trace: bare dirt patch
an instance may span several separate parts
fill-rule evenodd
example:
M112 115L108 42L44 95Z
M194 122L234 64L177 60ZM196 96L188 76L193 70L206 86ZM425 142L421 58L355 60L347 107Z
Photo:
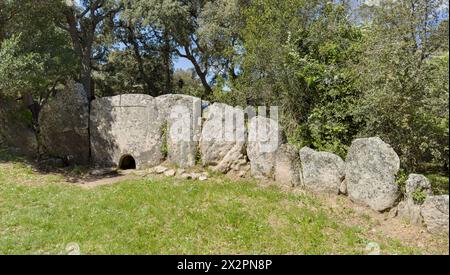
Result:
M137 179L139 177L131 174L119 174L114 176L101 178L94 178L78 182L82 188L93 188L106 185L110 185L129 180Z

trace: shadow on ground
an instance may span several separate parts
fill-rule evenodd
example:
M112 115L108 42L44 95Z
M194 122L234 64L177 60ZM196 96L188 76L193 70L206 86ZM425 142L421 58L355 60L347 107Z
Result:
M0 145L0 164L15 163L19 163L29 168L34 172L43 175L58 175L63 177L67 183L82 184L93 182L104 179L111 179L123 177L122 173L115 169L97 169L87 166L70 166L58 167L40 163L36 160L24 155L20 153L20 150L13 148Z

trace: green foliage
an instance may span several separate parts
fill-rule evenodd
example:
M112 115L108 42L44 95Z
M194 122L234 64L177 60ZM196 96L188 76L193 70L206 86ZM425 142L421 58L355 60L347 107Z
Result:
M28 125L31 129L32 126L31 124L32 118L32 114L30 110L28 109L21 109L15 114L15 118L23 124L23 123L28 124Z
M199 27L195 35L199 37L199 42L204 50L204 54L208 57L209 73L213 75L215 83L221 78L229 82L237 77L237 67L239 66L241 57L239 53L242 46L242 38L239 30L245 26L245 20L241 15L241 10L247 0L216 0L214 1L207 1L200 13L198 22Z
M436 174L427 174L426 176L430 181L434 195L448 195L449 193L449 179L448 175Z
M408 173L404 171L406 170L401 169L398 174L396 179L396 183L399 187L401 194L406 194L406 183L408 179Z
M20 40L20 35L3 41L0 45L0 93L9 96L17 96L19 92L31 90L38 80L40 74L43 74L44 65L39 61L37 54L33 53L26 53L22 52L19 46Z
M133 1L133 5L127 7L122 17L134 24L139 24L149 30L165 34L170 39L174 55L178 57L185 58L191 62L203 86L205 97L209 97L212 92L211 86L215 81L217 77L235 77L237 62L237 54L240 40L238 31L242 25L239 9L241 0L223 0L213 1L209 0L193 1L167 0L141 0Z
M64 82L68 78L72 77L77 68L67 34L56 26L54 22L60 7L60 2L44 0L40 1L22 0L24 1L11 0L6 3L9 8L9 13L5 15L8 20L2 24L0 23L3 33L0 37L1 58L0 67L0 92L10 94L31 94L36 101L44 101L49 97L50 93L54 93L57 85Z
M161 151L165 159L166 158L167 158L169 150L168 145L168 127L167 123L164 123L162 127L161 132L162 142Z
M417 204L421 205L422 204L424 203L427 197L427 193L423 190L424 189L418 188L412 194L413 201Z
M202 162L202 157L200 147L197 147L196 149L195 162L196 164L200 164L201 166Z
M386 2L382 7L372 7L373 20L370 25L366 34L367 39L365 53L360 64L361 78L361 88L364 92L364 99L360 107L361 117L365 119L367 125L362 135L377 135L393 146L396 152L400 155L402 166L409 171L420 170L420 164L430 162L440 163L443 168L448 166L448 107L448 99L449 95L448 84L448 52L435 51L428 41L431 32L435 31L438 25L429 23L439 16L437 10L441 1L418 1L416 9L412 10L406 2L400 1Z
M200 81L197 76L194 70L179 70L181 69L175 71L173 79L174 93L191 95L196 97L205 98L205 92Z
M97 85L97 89L96 94L99 96L109 96L121 94L125 91L128 93L136 93L157 95L166 93L166 88L164 78L164 65L159 57L150 55L146 55L143 51L142 54L146 56L141 60L145 69L145 73L148 79L144 80L139 70L139 64L132 49L124 49L122 50L116 50L108 54L107 61L105 64L100 65L101 70L93 72L93 77ZM150 83L151 87L148 87L147 81Z
M245 53L243 57L242 68L243 74L236 84L237 93L244 93L247 101L261 105L281 105L283 127L287 130L289 140L302 146L307 145L321 150L332 151L345 156L347 147L358 132L362 123L355 115L354 106L358 103L360 92L355 84L357 73L354 66L358 61L362 36L361 31L348 20L348 8L343 4L337 4L326 1L311 1L293 0L285 1L257 0L245 9L246 27L241 31L244 42ZM318 13L321 16L311 16ZM292 13L296 9L299 13Z
M231 106L238 106L245 107L247 104L247 100L244 94L239 92L235 91L224 90L224 87L219 84L220 85L214 89L212 94L210 98L211 102L218 102L230 105Z

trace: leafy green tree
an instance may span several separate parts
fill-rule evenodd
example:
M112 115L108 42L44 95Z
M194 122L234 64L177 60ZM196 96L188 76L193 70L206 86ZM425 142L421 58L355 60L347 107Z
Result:
M125 18L121 18L117 23L114 31L116 44L120 44L123 47L119 47L113 51L114 55L113 59L108 61L116 62L105 66L117 72L117 69L121 67L129 72L128 76L130 80L133 79L137 81L133 86L142 85L142 92L149 94L155 97L162 94L171 93L172 91L173 66L172 57L173 46L170 40L166 37L165 32L161 33L157 30L142 26L138 23L133 24ZM128 64L128 69L120 65L120 58L132 57L132 59L122 60L128 63L132 62L135 64Z
M238 28L235 28L239 14L238 5L240 1L236 0L230 1L221 0L217 1L205 0L140 0L138 1L127 1L125 16L133 25L138 24L164 34L172 44L171 50L178 58L185 58L191 62L197 75L205 90L203 96L207 97L211 95L213 90L210 79L214 79L219 75L230 75L235 78L235 63L233 59L235 51L234 47L238 45Z
M58 21L60 28L68 32L71 39L74 51L77 57L80 70L79 77L89 99L92 100L95 96L92 87L92 68L94 59L101 58L95 55L103 52L97 52L96 43L102 43L97 40L104 29L108 27L114 19L116 15L123 7L120 1L108 0L90 0L74 1L66 1L52 7L61 13L55 15Z
M12 5L11 1L1 1L0 4L0 43L5 39L7 31L7 26L8 24L14 16L18 9Z
M2 89L10 94L14 93L16 97L21 97L24 101L26 106L32 106L32 112L36 121L41 107L45 104L50 97L55 94L58 85L63 84L67 79L72 77L76 69L75 57L72 53L68 36L54 24L54 16L50 9L55 1L39 1L23 0L21 1L7 1L11 6L11 15L4 27L4 36L5 40L2 45L3 51L3 57L0 65L4 68L4 79L0 85L9 87Z
M186 94L194 96L199 96L203 94L203 88L202 84L196 73L194 69L180 70L180 69L175 71L173 80L174 92L180 94Z
M199 39L195 34L198 25L197 21L199 16L199 12L206 1L154 0L144 0L140 1L128 1L127 9L125 11L125 16L130 20L132 24L141 24L145 27L164 32L170 36L170 40L175 44L174 51L180 57L188 59L193 65L207 93L210 93L212 89L207 79L209 66L208 61L202 54L204 49L200 43Z
M356 72L353 68L358 61L362 36L361 32L349 19L349 7L344 4L318 0L314 1L292 0L285 1L263 0L254 0L243 12L247 24L241 31L244 51L241 66L242 75L233 85L233 92L240 95L250 105L277 105L281 107L283 124L291 141L300 145L308 145L322 150L333 151L345 156L346 148L357 133L362 124L352 111L361 94L356 85Z
M11 99L1 100L6 104L11 104L5 108L10 112L7 117L13 121L24 122L32 127L37 139L39 131L38 117L42 106L57 92L60 85L65 83L67 79L73 78L77 67L67 34L56 27L51 7L58 2L52 1L11 0L6 2L10 6L7 20L2 20L1 26L0 43L0 97L11 97L20 101L22 106L19 110ZM5 10L2 6L1 14Z
M20 37L13 36L9 39L4 40L0 45L0 96L19 97L23 91L28 91L32 90L39 78L40 74L44 74L44 67L35 53L22 53L20 49Z
M442 31L442 25L438 23L444 15L441 10L443 1L437 0L406 0L402 1L383 1L378 5L369 7L371 18L367 26L367 47L360 67L361 75L361 86L364 91L364 99L361 109L361 115L366 116L367 126L363 134L368 135L378 135L391 144L400 156L405 169L409 171L422 170L425 163L439 163L441 167L448 166L448 99L449 95L448 84L448 42L437 45L435 41L442 39L442 35L435 35ZM437 37L441 38L433 41Z
M222 78L228 80L236 80L239 74L240 57L242 53L242 39L240 31L245 25L245 20L242 15L242 9L248 5L248 1L242 0L217 0L206 3L199 14L197 34L204 49L208 51L203 54L206 54L210 60L211 66L211 72L214 78Z
M167 93L167 84L164 78L165 65L160 56L146 55L139 53L139 61L137 61L136 52L132 49L113 50L109 53L105 64L97 66L93 73L93 77L96 84L96 94L99 96L110 96L125 93L141 93L156 96Z

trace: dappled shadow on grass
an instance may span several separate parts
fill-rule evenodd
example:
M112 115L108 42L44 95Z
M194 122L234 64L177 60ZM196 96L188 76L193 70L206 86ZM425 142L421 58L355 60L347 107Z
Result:
M8 148L4 146L0 146L0 164L19 164L27 169L29 169L34 173L41 175L50 175L61 176L65 182L77 184L77 183L92 182L101 179L118 177L120 174L113 170L103 174L101 172L100 174L92 173L93 171L91 167L87 166L68 166L59 168L41 164L36 160L21 154L13 148Z
M28 161L25 156L21 156L19 153L15 153L14 150L15 149L7 148L5 147L0 145L0 163L15 162L26 162Z

